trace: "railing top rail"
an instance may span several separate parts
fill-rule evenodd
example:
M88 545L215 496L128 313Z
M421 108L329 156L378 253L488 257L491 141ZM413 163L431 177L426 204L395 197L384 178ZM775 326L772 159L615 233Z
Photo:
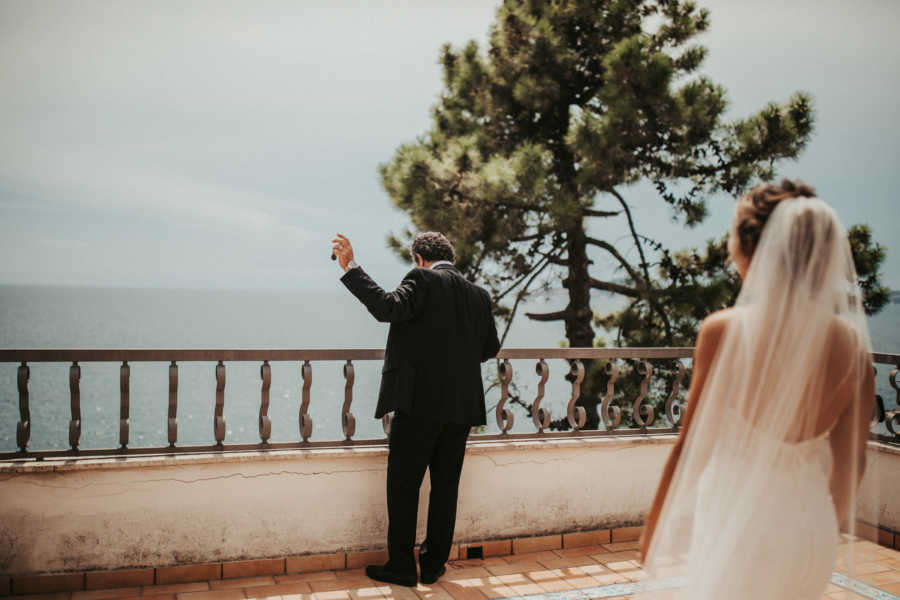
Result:
M500 350L497 357L509 359L579 359L639 358L652 359L675 358L690 358L693 354L693 347L624 347L620 348L505 348Z
M383 360L385 350L378 348L294 349L101 349L93 348L75 349L0 349L0 362L116 362L125 361L144 362L239 361L306 361ZM690 358L693 354L693 347L562 348L552 347L548 348L503 348L496 357L502 359L580 359L640 358L652 359ZM874 362L900 366L900 354L873 352L872 357Z
M896 366L900 367L900 354L892 353L888 353L872 352L873 362L885 364L893 364Z
M70 361L89 362L111 362L126 361L167 362L172 361L185 362L198 361L202 362L229 361L253 361L358 360L382 360L384 356L384 349L359 348L327 349L102 349L93 348L89 349L0 349L0 362L66 362Z

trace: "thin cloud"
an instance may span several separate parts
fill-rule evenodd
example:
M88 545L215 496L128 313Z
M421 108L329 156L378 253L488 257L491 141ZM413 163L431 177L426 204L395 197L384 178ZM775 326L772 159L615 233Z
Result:
M206 224L227 229L269 235L290 236L295 243L309 241L313 236L312 232L294 223L287 222L284 216L259 206L279 204L275 200L213 182L187 176L90 149L78 148L67 152L61 147L42 153L40 161L26 159L15 162L6 162L1 169L3 178L22 187L38 190L38 196L64 207L74 205L84 208L115 214L127 213L135 218L147 217L173 220L194 224Z

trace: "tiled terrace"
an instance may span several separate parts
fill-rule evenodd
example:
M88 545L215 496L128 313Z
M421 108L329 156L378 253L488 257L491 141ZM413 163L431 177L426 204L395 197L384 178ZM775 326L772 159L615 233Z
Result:
M624 542L475 559L459 560L449 563L447 572L436 584L411 588L376 583L366 577L362 569L330 570L284 575L257 576L164 585L152 585L12 597L33 600L101 600L145 598L155 600L232 600L272 598L287 600L468 600L500 599L533 600L587 600L595 598L662 600L674 596L673 583L655 590L642 590L646 576L637 562L636 541ZM855 570L852 578L846 575L850 545L845 542L841 548L832 580L822 600L868 599L892 600L900 597L900 552L868 541L859 541L855 547Z

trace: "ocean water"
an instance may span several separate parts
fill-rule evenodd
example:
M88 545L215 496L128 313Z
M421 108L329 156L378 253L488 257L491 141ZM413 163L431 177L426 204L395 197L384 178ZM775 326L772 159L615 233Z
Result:
M341 289L325 293L90 288L36 286L0 286L0 348L383 348L388 326L375 321L355 298ZM32 363L29 386L32 429L30 449L68 448L69 395L67 363ZM81 363L82 448L118 447L119 389L119 363ZM168 363L131 363L130 447L167 445ZM215 391L215 362L179 362L178 444L212 444ZM259 442L257 423L260 400L259 363L227 363L224 416L227 424L226 443ZM345 390L341 361L314 361L310 411L314 424L312 440L343 439L339 419ZM299 363L272 363L269 413L273 442L299 440L298 415L302 382ZM357 419L356 439L384 437L380 421L373 418L381 366L381 361L355 361L356 379L352 411ZM15 363L0 363L0 451L15 450L18 401ZM561 323L536 323L519 317L510 332L505 347L556 347L563 338ZM869 321L875 351L900 353L900 304L891 304ZM548 361L551 373L542 405L556 418L563 417L572 387L562 378L569 368L563 360ZM515 392L528 404L535 398L537 379L533 361L513 361ZM878 389L890 407L896 407L897 394L887 383L888 366L879 368ZM525 310L554 310L563 307L566 298L557 294L530 304ZM534 429L524 410L514 407L516 421L513 431L530 432ZM498 431L490 409L499 401L499 388L488 390L488 432ZM482 368L489 386L496 367L489 361ZM596 310L613 307L608 297L598 296Z

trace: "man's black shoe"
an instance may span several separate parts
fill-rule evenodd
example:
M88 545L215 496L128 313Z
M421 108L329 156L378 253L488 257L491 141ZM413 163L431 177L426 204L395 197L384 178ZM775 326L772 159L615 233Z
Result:
M417 584L417 579L415 573L411 574L405 574L392 571L381 565L370 565L366 567L366 575L370 578L378 581L410 587L415 587Z
M423 571L420 578L422 584L432 584L436 582L446 571L446 566L441 566L439 570L435 572L430 573Z

